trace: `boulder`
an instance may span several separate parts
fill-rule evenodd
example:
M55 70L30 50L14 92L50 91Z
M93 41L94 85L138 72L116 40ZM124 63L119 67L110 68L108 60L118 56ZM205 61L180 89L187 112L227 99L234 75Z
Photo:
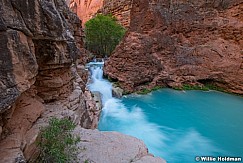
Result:
M136 138L115 132L101 132L97 130L88 130L77 127L74 132L78 136L80 136L81 140L78 145L80 151L78 155L79 162L84 162L86 161L94 163L104 163L108 162L117 163L127 163L131 162L148 163L166 163L163 159L156 157L148 153L148 149L142 141Z
M117 98L121 98L123 94L124 91L122 91L124 90L114 84L112 86L112 96Z

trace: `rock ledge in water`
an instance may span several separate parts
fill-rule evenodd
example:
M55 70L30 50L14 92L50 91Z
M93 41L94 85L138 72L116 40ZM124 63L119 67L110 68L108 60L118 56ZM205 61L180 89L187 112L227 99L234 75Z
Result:
M121 98L123 94L124 90L123 89L119 87L114 84L112 86L112 96L117 98Z

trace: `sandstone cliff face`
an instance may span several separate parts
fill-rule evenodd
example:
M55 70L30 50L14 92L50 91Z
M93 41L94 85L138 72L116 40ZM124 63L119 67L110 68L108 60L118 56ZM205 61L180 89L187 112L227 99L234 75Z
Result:
M68 1L66 0L67 3L72 11L77 14L82 21L84 27L84 24L98 13L107 14L111 14L116 17L119 23L124 27L128 28L130 25L130 19L131 13L132 1L130 0L72 0Z
M64 1L59 1L54 4L54 3L46 1L35 1L31 2L23 1L9 1L1 0L1 16L0 20L1 32L1 70L1 92L0 96L2 100L0 104L1 111L5 109L12 104L20 94L30 88L34 83L39 70L39 73L37 81L42 80L42 82L38 82L35 84L38 88L40 94L52 89L50 85L60 89L64 86L70 86L70 75L64 72L63 79L55 79L54 75L58 76L60 68L68 70L70 66L76 59L78 54L78 50L73 36L80 37L80 33L78 33L81 22L76 16L69 12L68 8L64 6ZM51 100L62 94L62 92L58 91L54 93L49 97L45 100ZM53 78L57 81L49 81L53 75ZM74 28L78 26L75 30L74 34Z
M84 26L85 22L86 22L93 17L102 6L103 4L103 0L70 0L69 5L69 6L73 12L77 14L80 19L82 20Z
M70 11L64 0L53 1L41 0L36 1L14 0L0 0L0 7L0 86L0 162L17 162L23 160L30 160L35 156L36 148L36 141L39 131L39 127L47 123L49 117L67 117L73 120L76 124L86 128L91 128L93 129L97 127L98 119L101 109L93 99L93 95L87 90L85 90L87 79L87 74L83 65L75 66L77 58L85 58L80 49L83 45L82 36L81 22L77 16Z
M134 0L132 4L130 29L125 38L105 64L105 73L111 78L118 81L121 87L130 92L140 90L144 88L153 88L155 85L173 87L181 86L183 84L213 84L223 88L228 91L243 94L243 0L225 0L221 1L205 0L195 1L191 0L187 1L179 0L175 1L147 0Z

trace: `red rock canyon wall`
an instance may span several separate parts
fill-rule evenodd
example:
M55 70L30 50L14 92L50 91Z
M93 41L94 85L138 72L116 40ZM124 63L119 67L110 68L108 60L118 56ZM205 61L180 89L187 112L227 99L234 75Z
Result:
M127 91L131 92L140 90L144 88L151 88L157 85L171 87L179 87L185 84L213 84L226 90L226 91L243 94L243 0L201 0L197 1L191 0L187 1L179 0L133 0L132 5L130 29L122 42L116 49L109 59L105 64L105 74L114 80L119 81L119 85Z
M132 1L130 0L69 0L71 1L66 1L73 12L77 14L82 21L84 27L85 22L86 22L93 17L98 13L107 14L111 14L116 17L119 23L123 26L127 28L129 27L130 23L130 16L132 4Z
M49 117L56 117L61 118L66 117L85 128L96 128L101 107L94 101L91 93L85 89L87 80L87 74L83 65L76 65L76 60L80 58L84 60L85 56L80 49L83 46L81 22L77 16L70 11L64 0L52 1L0 0L0 87L0 162L14 162L29 161L36 158L36 141L41 127L48 122Z
M92 93L86 89L87 77L87 72L84 66L86 57L81 48L83 47L81 22L75 14L70 11L64 0L57 0L53 1L45 0L0 0L0 163L25 162L35 162L39 152L37 144L40 128L47 125L48 121L51 117L62 118L67 118L73 121L77 125L73 134L80 136L83 141L78 143L78 162L85 162L88 160L91 162L120 162L120 160L127 162L134 160L145 163L150 162L163 163L162 159L153 157L149 152L147 148L142 141L135 138L120 134L107 132L103 133L97 130L87 130L83 128L92 129L97 128L98 121L101 110L101 99L98 92Z
M73 12L77 14L82 21L84 27L85 22L86 22L94 16L97 12L103 5L103 0L70 0L69 5L69 6Z

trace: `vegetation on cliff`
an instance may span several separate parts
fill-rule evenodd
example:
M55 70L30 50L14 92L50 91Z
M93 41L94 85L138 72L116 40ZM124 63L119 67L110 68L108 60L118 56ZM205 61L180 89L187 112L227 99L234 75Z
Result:
M86 22L85 27L85 34L86 36L85 41L85 45L88 50L98 55L107 56L109 56L122 39L125 33L125 28L124 28L119 24L117 22L116 18L111 15L106 15L98 14L96 17Z
M200 90L205 91L214 90L224 92L228 93L224 90L224 89L217 86L213 84L196 85L184 84L180 87L173 87L173 89L178 90Z
M49 162L53 162L64 163L76 159L77 149L75 145L81 140L79 138L75 138L71 133L75 127L75 123L74 125L70 120L66 119L61 119L53 118L49 121L49 125L45 128L43 128L40 137L39 148L40 146L40 155L38 161L38 162L42 163Z
M150 89L145 88L141 90L136 92L138 94L144 95L149 93L153 91L160 90L158 89L164 88L160 86L156 86Z

